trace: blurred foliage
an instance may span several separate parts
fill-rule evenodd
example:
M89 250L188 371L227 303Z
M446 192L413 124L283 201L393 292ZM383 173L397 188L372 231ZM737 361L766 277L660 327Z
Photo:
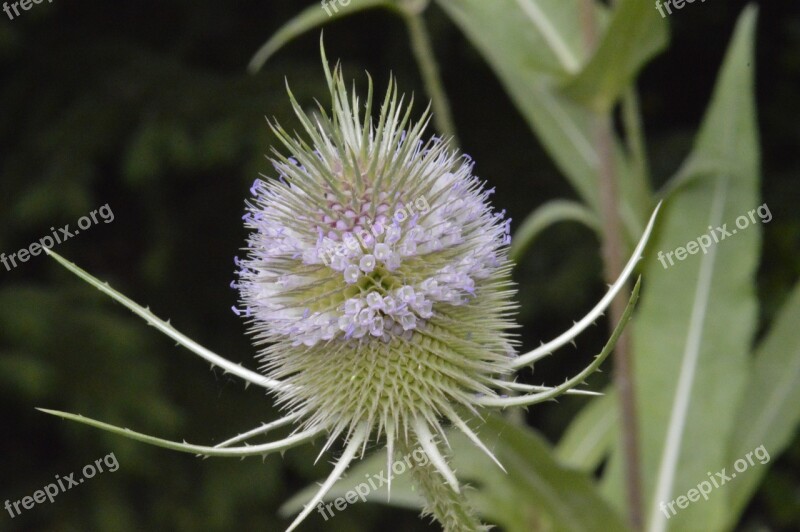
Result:
M264 157L273 141L263 116L274 116L293 129L283 83L286 78L302 103L326 95L317 55L318 37L312 32L278 53L258 76L249 76L244 68L263 41L302 7L286 2L241 1L230 7L202 0L122 4L91 0L37 5L13 21L0 18L0 252L11 253L108 202L115 222L97 225L59 247L58 251L158 313L200 343L253 368L252 351L241 321L229 310L237 295L227 287L233 276L233 258L244 243L243 202L253 178L272 172ZM0 530L281 530L290 521L278 517L278 507L292 494L323 474L326 464L313 465L319 447L306 446L266 461L198 460L53 420L32 410L36 406L69 410L165 437L212 444L276 416L271 399L206 366L40 255L10 272L0 266L0 393L5 431L0 446L1 501L21 499L50 482L114 451L121 469L103 474L15 518L0 516ZM795 120L800 113L800 11L795 2L762 2L757 45L759 126L762 138L762 194L775 218L765 226L758 285L762 332L784 302L800 271L800 180L800 131ZM426 14L463 148L477 161L477 172L498 189L494 202L519 220L546 201L575 195L533 136L482 57L436 7ZM671 16L671 49L645 69L640 84L654 180L660 186L688 154L742 2L695 4ZM544 233L517 269L526 347L555 335L592 304L603 290L596 238L585 228L563 223ZM361 81L366 68L381 86L393 71L405 91L423 92L402 23L384 12L369 12L329 26L325 33L329 55L343 59L348 72ZM745 514L744 527L800 528L800 440L796 438L790 450L774 463ZM349 530L424 530L428 526L412 512L358 504L327 522L315 514L304 529ZM604 333L601 326L583 336L577 354L537 364L535 380L553 382L572 374L602 345ZM529 411L528 421L554 442L587 399L574 397ZM598 390L603 378L590 382Z

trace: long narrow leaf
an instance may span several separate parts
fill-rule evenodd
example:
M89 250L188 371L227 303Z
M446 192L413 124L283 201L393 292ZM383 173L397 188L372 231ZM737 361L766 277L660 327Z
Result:
M556 450L556 455L563 464L572 467L588 472L594 471L611 451L618 429L618 417L619 413L616 394L608 391L604 396L590 401L571 422L567 430L560 440Z
M259 49L250 61L247 69L251 72L258 72L270 57L286 44L303 34L315 28L320 27L333 20L340 19L364 10L381 7L396 10L398 9L391 0L355 0L345 5L333 0L326 5L311 5L285 24L266 42Z
M519 262L533 242L542 232L553 224L565 221L571 221L581 223L595 231L599 231L599 222L596 215L581 203L565 200L553 200L541 206L530 214L526 218L514 234L509 254L511 261Z
M595 140L595 115L589 108L564 94L560 86L572 79L586 59L581 30L581 1L575 0L437 0L438 4L459 27L495 72L511 98L547 152L583 201L595 212L599 212L598 171L600 160ZM619 141L614 139L614 165L619 176L621 196L621 216L627 230L630 243L634 243L653 205L641 201L641 187L632 181L637 177L625 159ZM590 2L595 9L600 32L604 32L608 21L608 12L597 2Z
M696 529L717 531L726 520L727 506L724 494L698 503L666 512L662 508L708 478L707 472L729 468L727 443L734 432L739 398L744 389L757 314L754 280L761 235L758 219L737 230L735 220L758 207L759 155L755 113L753 48L756 12L748 8L741 18L720 75L710 107L692 153L667 201L659 234L643 272L649 283L633 333L645 495L649 531ZM606 488L610 498L623 507L622 470L618 448L606 479ZM723 228L731 233L722 241Z
M599 111L608 112L642 67L654 56L666 47L668 40L667 24L650 3L640 0L621 0L616 8L611 22L597 51L577 77L569 82L564 89L566 94Z
M800 284L798 282L767 335L756 351L754 366L747 385L748 392L743 398L731 443L728 461L732 465L736 460L744 459L758 447L763 446L769 460L774 460L792 441L800 425L800 336L797 331L797 326L800 321ZM768 470L761 451L762 458L744 474L738 476L736 482L731 485L729 509L729 525L731 529Z

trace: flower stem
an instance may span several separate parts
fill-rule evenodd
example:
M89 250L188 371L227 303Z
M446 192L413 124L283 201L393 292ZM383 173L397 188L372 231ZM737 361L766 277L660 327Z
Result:
M620 399L622 449L629 522L634 531L643 530L642 498L639 445L638 447L638 417L636 403L634 373L629 334L625 331L619 339L614 352L614 370L613 379ZM594 128L599 157L598 178L600 197L600 214L603 238L602 254L607 281L615 279L622 270L624 263L624 243L620 218L618 170L615 163L614 148L615 136L613 123L612 110L603 110L596 114ZM597 22L595 17L594 4L591 0L581 2L582 28L588 57L595 52L598 42ZM610 305L611 327L619 320L625 309L625 301L618 296Z
M431 516L440 523L444 532L484 532L489 530L488 526L482 524L463 494L455 492L430 461L423 462L415 461L411 470L415 485L420 491L422 496L425 500L425 506L423 510L423 516ZM412 456L412 450L406 442L399 441L397 451L400 456Z
M412 51L419 66L426 92L431 99L431 103L433 110L433 118L436 128L443 136L451 138L454 144L458 146L458 140L449 102L441 78L439 69L422 15L419 9L410 8L402 9L404 20L408 29Z
M630 336L626 330L619 339L614 352L614 368L613 379L620 401L622 440L627 498L629 507L629 520L633 530L642 530L643 526L640 467L639 469L638 418L633 363L630 346ZM601 161L600 181L601 187L601 205L604 237L603 254L607 280L613 280L623 268L623 237L619 216L617 176L613 158L613 143L614 133L610 113L597 118L596 132ZM618 296L612 303L610 309L612 327L624 311L625 301Z

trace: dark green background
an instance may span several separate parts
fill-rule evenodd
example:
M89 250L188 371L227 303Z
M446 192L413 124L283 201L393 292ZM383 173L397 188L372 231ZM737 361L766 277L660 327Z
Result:
M284 88L284 77L304 104L326 96L315 31L282 50L257 77L245 74L245 65L261 43L309 2L136 1L116 2L55 0L37 5L11 22L0 11L0 252L11 253L108 202L115 222L95 226L58 248L59 252L151 309L203 344L233 359L254 366L243 322L230 311L237 294L228 287L245 236L240 217L253 179L272 170L263 156L274 141L263 116L277 116L288 129L295 129ZM98 477L13 519L0 512L0 530L282 530L290 521L276 517L279 504L328 470L326 462L312 466L320 445L303 447L262 461L206 460L142 445L37 413L34 406L64 409L172 439L211 444L276 417L271 398L215 371L41 255L9 272L0 266L0 501L21 499L50 482L114 451L121 469ZM800 273L800 97L800 6L793 0L762 2L758 44L758 99L763 155L763 196L775 218L767 225L759 281L763 323L767 323ZM517 225L532 209L550 199L575 196L556 171L482 59L435 6L426 15L464 150L475 158L477 172L497 189L494 204L509 211ZM673 46L645 70L640 86L654 178L659 186L677 169L689 149L742 3L713 0L688 6L672 15ZM525 346L553 336L589 307L603 291L597 243L588 230L567 225L556 227L539 240L517 270ZM362 87L367 69L382 89L393 71L405 92L423 93L402 22L385 12L373 12L333 24L324 31L329 58L340 58ZM800 527L800 439L777 461L746 515L745 529L761 524L784 530ZM411 513L360 503L326 523L314 513L304 530L434 530ZM585 398L540 406L528 412L529 422L554 441ZM558 382L579 367L581 357L563 357L537 365L537 381ZM579 352L595 353L606 331L599 326L580 339ZM600 387L608 372L594 378L592 385Z

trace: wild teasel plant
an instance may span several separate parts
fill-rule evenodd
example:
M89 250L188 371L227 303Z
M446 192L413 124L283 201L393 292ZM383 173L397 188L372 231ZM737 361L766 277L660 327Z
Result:
M377 119L372 119L373 91L371 79L363 115L359 98L347 90L340 65L331 70L322 49L323 64L332 102L330 113L321 104L314 115L306 113L288 90L291 103L307 136L294 138L275 122L269 125L290 155L273 150L277 179L255 181L244 222L251 231L245 259L237 260L241 304L233 310L245 317L258 350L261 373L246 369L202 347L150 312L52 251L47 252L74 273L145 319L148 323L215 366L273 394L285 416L211 447L160 439L73 414L51 410L45 412L165 448L206 456L238 457L263 456L325 437L320 457L338 441L344 448L327 480L288 528L293 531L318 505L356 457L363 457L369 444L386 444L389 470L397 453L421 448L427 459L417 464L412 475L426 502L425 513L433 516L446 531L486 530L466 501L459 480L449 464L445 427L457 428L502 468L472 428L486 410L533 405L567 393L592 393L574 389L602 364L631 314L640 287L637 281L626 311L601 353L581 372L555 388L515 383L514 374L570 342L601 315L627 282L643 252L655 221L656 209L629 262L603 299L575 325L553 340L525 354L517 354L512 333L515 304L507 254L510 220L492 210L488 200L491 193L473 173L473 161L454 150L446 139L423 137L430 115L427 109L416 123L411 123L411 110L391 79ZM295 429L288 437L268 443L250 444L244 442L291 424Z

